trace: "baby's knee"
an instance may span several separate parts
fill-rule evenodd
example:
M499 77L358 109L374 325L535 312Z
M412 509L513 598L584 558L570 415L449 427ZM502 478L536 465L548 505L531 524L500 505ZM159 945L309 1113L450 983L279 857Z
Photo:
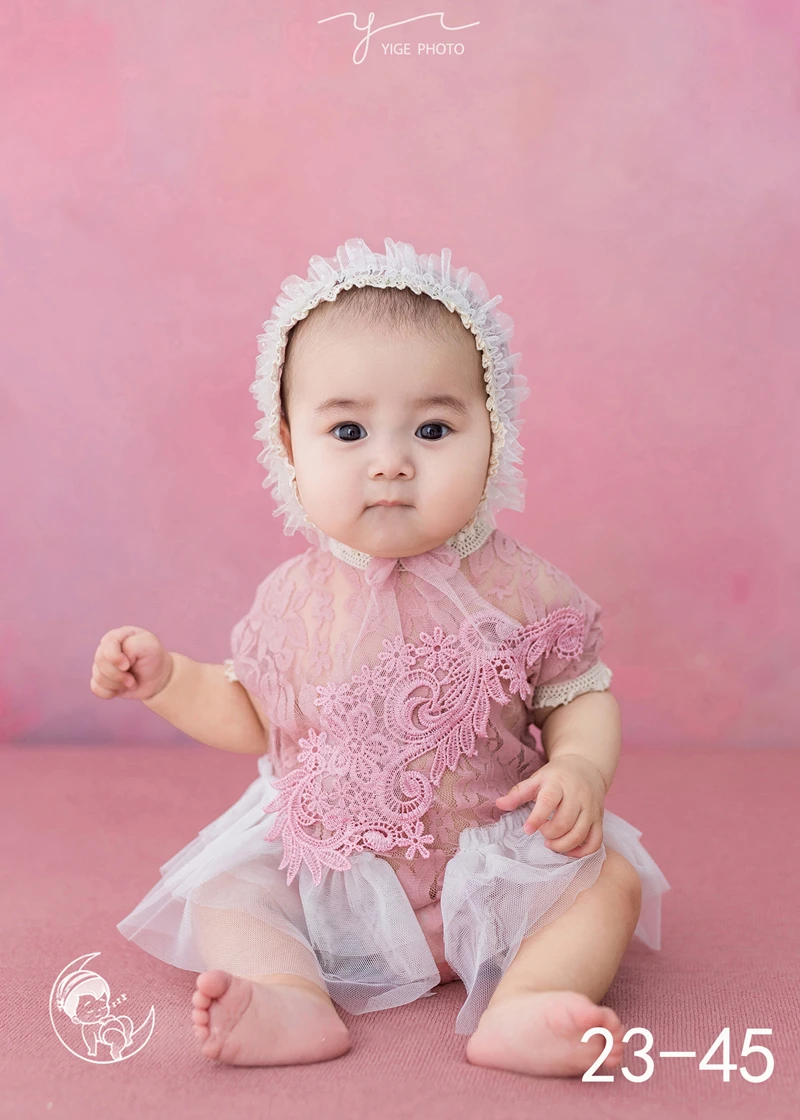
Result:
M606 858L603 865L603 872L606 877L638 913L641 907L642 897L642 885L640 876L629 860L616 850L606 846Z

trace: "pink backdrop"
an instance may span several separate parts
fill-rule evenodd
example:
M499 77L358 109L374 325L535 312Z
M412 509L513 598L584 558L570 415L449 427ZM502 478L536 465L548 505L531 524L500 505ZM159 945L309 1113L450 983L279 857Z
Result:
M524 407L528 510L501 525L574 576L602 606L627 742L648 745L797 745L800 552L798 521L798 358L800 354L800 9L789 0L663 0L462 2L443 6L451 32L428 19L374 34L363 62L352 61L360 37L346 19L316 22L346 9L336 1L30 2L5 6L0 44L0 151L3 243L1 449L3 461L0 738L31 743L184 738L136 701L99 701L88 687L94 648L105 629L131 622L154 630L168 646L201 660L222 661L232 625L248 607L257 581L306 543L282 536L252 438L258 414L250 392L258 335L284 277L354 235L380 249L386 235L426 251L452 248L454 263L478 270L518 325L513 343L534 391ZM378 25L426 14L428 5L382 2ZM463 55L417 54L419 43L463 42ZM385 54L389 42L410 42L409 55Z

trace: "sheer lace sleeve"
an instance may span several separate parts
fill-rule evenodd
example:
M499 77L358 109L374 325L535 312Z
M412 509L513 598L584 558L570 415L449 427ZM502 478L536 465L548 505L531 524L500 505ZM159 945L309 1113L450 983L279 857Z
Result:
M264 624L268 608L268 590L275 573L273 572L258 585L251 606L244 616L235 624L231 631L230 646L231 656L224 660L225 670L224 676L228 680L241 682L252 696L258 696L262 672L259 662L259 649L264 643Z
M601 617L601 607L566 574L541 557L530 555L527 566L530 578L526 611L528 617L551 622L558 637L552 642L535 667L530 679L533 686L529 709L552 707L567 703L583 692L608 690L613 672L599 657L605 641Z

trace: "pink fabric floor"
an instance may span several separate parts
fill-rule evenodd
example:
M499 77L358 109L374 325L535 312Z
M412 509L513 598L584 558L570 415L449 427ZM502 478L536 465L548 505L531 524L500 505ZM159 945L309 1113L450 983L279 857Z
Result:
M203 1059L190 1029L190 1009L195 976L153 959L121 936L115 926L158 878L158 867L236 799L255 775L255 760L196 746L135 747L8 745L2 747L2 913L4 996L0 1116L22 1120L30 1117L201 1118L219 1115L294 1120L375 1117L390 1120L546 1115L549 1120L578 1117L590 1108L595 1118L800 1118L800 827L798 823L800 751L625 750L607 805L642 830L644 842L673 886L664 899L663 948L657 953L638 943L630 947L605 1002L615 1008L626 1025L646 1027L654 1036L655 1069L649 1081L631 1083L619 1072L607 1083L538 1079L474 1067L463 1058L466 1039L452 1032L464 991L460 982L439 988L436 996L396 1009L346 1019L353 1046L343 1058L316 1065L248 1069L223 1066ZM155 1007L155 1028L147 1044L129 1059L109 1063L107 1046L97 1050L107 1069L73 1055L58 1038L50 1018L50 992L64 966L89 953L100 953L88 965L108 981L115 1013L128 1014L137 1027ZM735 1068L726 1083L720 1070L698 1069L699 1061L725 1026L730 1027L730 1062L760 1074L763 1056L740 1057L747 1028L773 1028L751 1040L771 1049L776 1065L769 1080L750 1085ZM54 1021L74 1049L83 1046L77 1027L58 1011ZM643 1071L638 1039L628 1044L626 1059L633 1074ZM658 1057L658 1050L698 1052L694 1059Z

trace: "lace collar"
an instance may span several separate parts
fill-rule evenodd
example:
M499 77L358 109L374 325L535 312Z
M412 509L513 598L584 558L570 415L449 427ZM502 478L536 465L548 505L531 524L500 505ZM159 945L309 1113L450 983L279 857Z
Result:
M482 546L494 530L487 521L478 518L474 524L463 528L444 543L454 548L459 557L464 558ZM365 570L373 558L370 554L359 551L331 537L327 537L328 545L332 554L354 567Z

